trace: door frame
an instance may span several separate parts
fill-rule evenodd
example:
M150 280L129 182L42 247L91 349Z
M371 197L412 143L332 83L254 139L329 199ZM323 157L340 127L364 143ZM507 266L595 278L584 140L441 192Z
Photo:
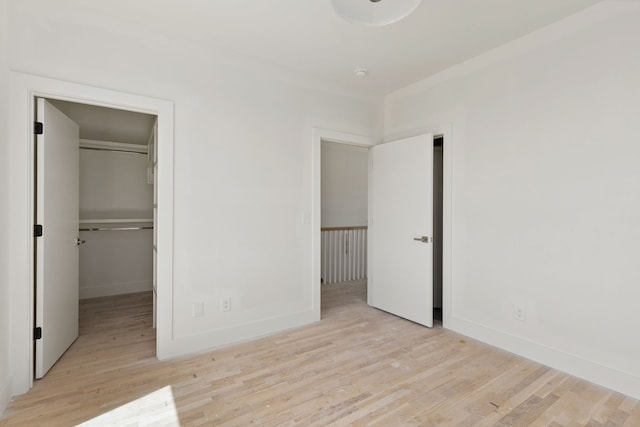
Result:
M34 163L35 157L33 127L36 97L41 97L156 115L158 122L158 154L160 167L158 171L158 217L155 225L158 229L157 306L158 319L156 337L156 358L163 359L168 352L172 340L173 320L173 218L174 110L172 101L99 88L16 72L10 72L10 167L9 220L10 267L9 272L10 294L10 334L12 369L12 395L24 394L32 387L34 379L33 363L34 267L34 239L33 235L35 183Z
M433 124L386 137L383 142L391 142L396 140L427 133L444 138L443 147L443 248L442 285L443 299L442 303L443 323L443 328L448 328L453 317L453 227L453 154L454 150L453 129L453 122ZM320 304L321 298L321 193L320 189L321 181L321 145L323 141L360 146L369 148L380 143L376 138L314 127L312 131L311 170L312 174L312 204L311 225L312 229L311 250L311 261L312 305L316 320L321 320ZM368 254L372 253L369 240ZM371 263L366 274L370 276Z

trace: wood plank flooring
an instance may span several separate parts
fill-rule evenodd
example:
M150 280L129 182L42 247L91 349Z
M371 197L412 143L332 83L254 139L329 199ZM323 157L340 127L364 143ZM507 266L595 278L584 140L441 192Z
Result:
M250 425L273 426L288 425L463 426L640 426L640 403L636 400L437 327L428 329L366 306L365 283L323 285L323 320L316 324L228 348L163 362L154 358L155 337L151 324L151 296L147 293L82 301L80 337L43 380L37 381L30 392L13 400L0 421L1 426L48 425L74 425L85 422L96 425Z

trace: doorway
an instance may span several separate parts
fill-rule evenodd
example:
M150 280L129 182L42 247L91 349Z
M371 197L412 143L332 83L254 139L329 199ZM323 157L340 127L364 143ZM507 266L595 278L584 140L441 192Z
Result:
M156 358L165 359L175 352L175 343L172 336L173 322L173 203L174 114L172 101L36 76L14 71L10 73L10 88L11 124L10 129L12 190L10 194L9 213L12 226L9 232L9 243L12 248L12 268L9 272L10 294L11 355L13 371L12 395L27 393L33 384L34 298L33 284L35 280L34 261L34 198L34 169L35 153L34 146L35 98L45 98L156 115L158 130L157 150L158 162L162 165L157 174L157 215L155 220L158 245L157 260L157 297Z
M82 309L96 306L96 298L113 300L105 304L125 305L127 300L123 295L150 300L147 305L138 301L137 308L153 307L155 286L155 196L157 161L155 146L157 117L153 115L54 99L38 98L34 101L37 116L35 171L35 222L43 231L35 239L35 294L34 325L39 332L34 346L35 378L42 378L78 337L91 333L92 316L97 310ZM112 314L118 313L118 307L113 306Z
M323 291L323 304L327 302L328 292L348 298L356 298L366 304L367 273L368 171L368 148L349 144L321 141L321 279Z
M366 248L368 188L368 149L364 147L323 141L321 151L321 199L322 263L321 282L326 284L366 280Z
M309 212L304 212L305 223L311 226L312 245L311 249L312 261L312 269L311 284L314 316L317 320L321 320L322 281L329 277L327 272L322 271L322 202L322 153L323 143L327 148L332 143L331 147L338 150L338 159L340 150L366 151L377 143L374 139L367 137L324 129L314 128L312 133L311 146L311 165L312 175L311 179L312 189L312 202L313 210ZM369 265L364 265L365 269L363 273L361 265L359 271L365 275ZM355 220L353 215L347 215L347 221ZM343 245L347 241L343 236L340 241ZM342 213L333 218L345 217ZM365 250L369 243L365 241ZM342 250L346 252L346 248Z
M439 205L437 217L434 222L437 243L433 256L439 258L432 261L441 268L435 271L435 283L433 299L436 319L442 318L441 323L443 327L447 328L452 316L451 264L452 260L452 221L453 213L451 191L452 193L452 164L453 150L452 123L446 123L421 129L408 135L431 133L434 137L433 143L435 155L434 165L440 178L438 186L442 189L434 202ZM357 141L356 145L364 146L370 148L377 145L376 141L370 138L321 129L314 129L312 139L313 207L311 222L313 233L312 257L313 262L314 304L320 320L320 303L321 253L320 220L321 202L320 198L321 184L321 141L328 141L348 144ZM371 263L367 268L371 272Z
M433 164L433 315L434 321L442 322L443 318L443 253L443 196L444 192L443 181L443 159L444 135L434 135L434 141Z

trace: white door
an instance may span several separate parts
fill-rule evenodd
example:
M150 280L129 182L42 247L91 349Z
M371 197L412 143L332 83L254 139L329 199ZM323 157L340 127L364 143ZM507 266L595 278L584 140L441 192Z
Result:
M37 121L43 123L43 133L37 136L36 222L43 226L43 236L36 239L36 327L42 327L42 338L36 340L35 359L35 378L42 378L78 336L79 272L78 268L79 242L79 126L47 101L39 98L37 102Z
M433 203L433 138L431 133L375 146L370 150L371 162L371 211L369 224L371 244L370 250L369 305L429 327L433 325L432 257Z

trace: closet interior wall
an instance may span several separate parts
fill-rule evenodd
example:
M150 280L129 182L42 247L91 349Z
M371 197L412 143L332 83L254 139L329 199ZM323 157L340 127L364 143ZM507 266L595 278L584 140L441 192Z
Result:
M81 142L80 157L80 239L86 242L80 247L80 298L88 298L153 290L153 185L148 184L146 153L121 151L113 151L106 149L85 148Z

